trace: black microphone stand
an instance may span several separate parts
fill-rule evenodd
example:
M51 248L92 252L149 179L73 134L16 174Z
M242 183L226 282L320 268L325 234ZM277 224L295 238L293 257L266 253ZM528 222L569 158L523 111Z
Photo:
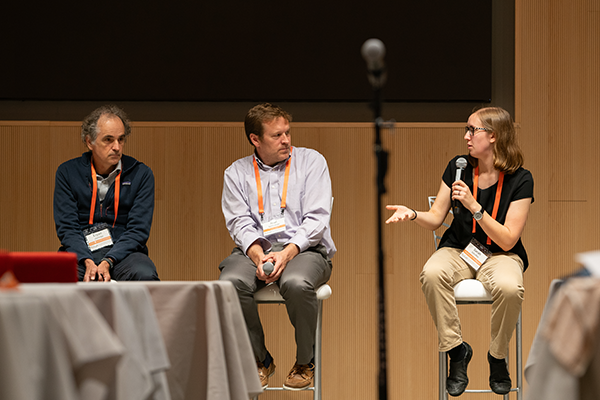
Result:
M387 172L388 164L388 152L384 150L381 144L381 130L385 124L381 117L382 100L381 93L381 84L373 84L374 96L372 107L374 114L375 141L374 148L377 166L376 184L377 196L376 206L377 210L378 246L378 319L379 341L379 364L378 387L378 400L387 400L388 396L387 379L387 350L386 327L385 295L384 268L384 260L382 230L382 216L381 207L382 195L386 193L385 182L385 176ZM374 80L380 82L381 76L373 76ZM373 75L384 73L384 71L374 71Z

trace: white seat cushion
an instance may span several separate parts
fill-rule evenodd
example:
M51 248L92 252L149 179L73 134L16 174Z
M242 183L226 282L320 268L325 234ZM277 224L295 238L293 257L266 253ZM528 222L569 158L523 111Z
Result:
M266 303L283 303L284 299L279 292L279 288L277 284L273 283L261 289L254 294L254 297L257 302ZM324 284L317 289L316 293L319 300L324 300L330 297L332 293L332 289L328 284Z
M458 301L487 301L491 302L492 298L491 294L486 290L481 282L477 280L473 279L465 279L457 284L454 288L455 298Z
M279 287L275 282L261 289L254 293L254 299L258 302L269 303L267 302L279 303L283 303L284 300L279 291Z

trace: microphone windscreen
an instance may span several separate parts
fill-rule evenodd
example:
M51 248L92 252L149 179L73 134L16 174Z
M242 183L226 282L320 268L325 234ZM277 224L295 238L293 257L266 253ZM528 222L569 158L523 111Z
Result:
M267 262L263 264L263 271L266 275L270 275L273 271L274 270L274 266L273 263L269 262Z
M380 68L384 58L386 50L384 45L382 41L376 38L372 38L365 41L361 49L361 53L363 57L367 62L369 64L369 68Z
M467 164L467 160L465 158L461 157L456 160L456 167L460 169L462 169L466 168Z

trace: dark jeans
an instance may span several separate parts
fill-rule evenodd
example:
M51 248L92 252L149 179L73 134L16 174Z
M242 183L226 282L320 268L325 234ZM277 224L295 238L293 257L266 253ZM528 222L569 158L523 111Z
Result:
M114 265L114 268L110 268L109 272L112 279L118 281L158 281L159 279L155 265L152 261L146 254L139 252L133 252L124 259ZM98 265L101 260L110 249L110 247L106 247L93 252L93 261ZM78 265L78 278L81 282L85 276L86 268L84 262Z

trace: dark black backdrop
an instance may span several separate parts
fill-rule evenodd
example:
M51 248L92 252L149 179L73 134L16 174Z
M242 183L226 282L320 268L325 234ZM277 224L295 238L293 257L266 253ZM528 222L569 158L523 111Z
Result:
M461 101L489 102L492 96L492 0L444 0L346 2L330 0L276 1L207 1L111 0L100 2L59 0L54 2L11 2L4 5L2 26L3 54L0 66L0 100L178 101L364 101L371 98L371 90L365 76L366 66L360 54L360 46L368 38L377 37L385 43L387 50L386 61L389 71L385 92L386 101L450 102Z

